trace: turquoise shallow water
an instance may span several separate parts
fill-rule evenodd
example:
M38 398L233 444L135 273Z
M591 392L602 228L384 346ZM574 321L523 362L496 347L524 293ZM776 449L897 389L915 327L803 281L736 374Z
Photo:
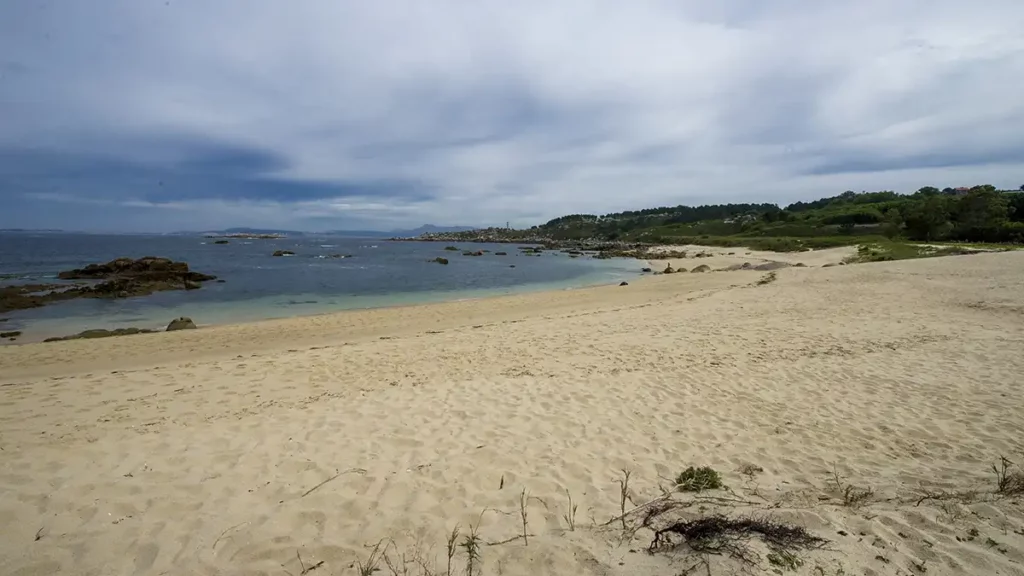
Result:
M565 289L616 283L638 276L641 263L626 259L597 260L587 257L575 258L553 251L540 256L522 255L515 245L466 245L459 248L490 250L485 256L467 257L444 249L444 244L327 237L269 240L231 240L231 245L213 245L212 240L188 236L107 236L52 234L0 234L0 282L53 282L58 271L119 257L164 256L188 262L193 270L218 275L226 283L206 283L201 290L165 292L146 297L121 300L78 300L37 309L5 313L0 330L23 330L22 343L97 328L133 327L160 329L176 316L189 316L202 326L327 313L337 311L446 301L543 290ZM295 257L271 257L274 249L294 250ZM451 260L447 267L427 261L440 255ZM340 259L326 258L332 253L352 256ZM497 251L506 251L509 256L495 256Z

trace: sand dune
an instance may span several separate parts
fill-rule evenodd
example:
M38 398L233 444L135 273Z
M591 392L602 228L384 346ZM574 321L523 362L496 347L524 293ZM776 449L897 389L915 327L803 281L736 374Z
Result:
M630 497L637 505L654 497L688 464L719 469L731 492L712 492L724 499L680 511L685 519L716 512L765 515L802 526L830 542L823 549L799 553L801 565L774 566L761 546L757 567L724 556L710 556L710 573L881 574L1024 574L1024 511L1019 498L994 495L991 466L1002 455L1022 463L1024 446L1024 251L836 267L785 268L771 284L756 285L763 273L742 271L650 277L616 286L303 318L111 339L0 348L0 574L355 574L375 543L386 538L392 563L405 553L410 574L421 574L418 559L446 574L445 536L458 522L464 535L475 525L485 543L509 540L521 533L520 497L526 489L529 539L482 547L478 574L676 575L701 560L683 549L670 554L647 555L652 533L644 528L624 539L620 524L603 525L619 513L621 470L631 470ZM873 492L857 505L845 506L839 482ZM578 505L575 531L567 531L567 492ZM940 490L961 496L917 501ZM463 574L466 558L460 548L456 573Z

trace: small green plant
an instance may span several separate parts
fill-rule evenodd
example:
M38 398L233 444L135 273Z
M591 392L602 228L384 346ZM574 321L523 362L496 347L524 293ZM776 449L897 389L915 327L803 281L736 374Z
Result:
M460 529L458 525L456 525L446 540L447 566L446 576L452 576L453 574L452 570L453 568L452 564L458 544L458 538L460 534Z
M844 506L851 507L856 507L864 503L874 495L874 491L869 488L861 488L844 482L838 471L834 463L832 480L836 490L841 495Z
M386 552L386 548L381 548L385 540L380 540L372 549L365 562L357 561L357 571L360 576L371 576L379 570L379 565L382 559L382 555Z
M795 571L804 565L803 560L791 552L784 550L777 550L768 554L767 559L770 564L784 570L788 570Z
M820 565L816 565L814 569L814 574L818 576L846 576L845 570L841 565L837 567L835 572L833 572Z
M476 575L480 562L480 552L481 540L477 532L478 526L470 526L470 533L464 536L461 546L465 551L467 556L466 565L466 576L472 576Z
M742 475L746 476L751 479L756 475L765 471L761 466L749 463L742 466L739 471Z
M629 482L632 470L622 469L623 479L619 480L620 490L620 510L621 514L620 519L624 533L627 529L626 512L625 506L628 498Z
M568 504L567 512L563 516L563 518L567 523L569 531L575 531L576 522L575 519L577 509L577 505L573 502L570 491L566 489Z
M992 469L996 476L997 489L997 493L1005 495L1015 495L1024 493L1024 474L1019 470L1012 470L1013 462L1000 455L1000 460L998 464L993 464Z
M699 492L705 490L722 489L723 485L720 474L712 468L706 466L698 468L691 466L678 475L675 482L676 488L680 491Z

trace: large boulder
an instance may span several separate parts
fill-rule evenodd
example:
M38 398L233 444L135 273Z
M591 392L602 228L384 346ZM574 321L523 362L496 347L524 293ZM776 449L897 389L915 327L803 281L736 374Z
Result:
M689 272L694 273L703 273L708 272L712 269L707 265L701 265L694 268Z
M428 262L439 263L437 264L448 265L450 261L446 258L438 257L428 261Z
M291 256L295 254L293 251L287 250L277 250L271 255L275 257Z
M191 318L187 317L180 317L171 321L165 331L174 331L188 329L196 329L197 327Z
M770 271L777 270L790 267L791 265L785 262L772 261L762 264L753 267L754 270L761 271Z

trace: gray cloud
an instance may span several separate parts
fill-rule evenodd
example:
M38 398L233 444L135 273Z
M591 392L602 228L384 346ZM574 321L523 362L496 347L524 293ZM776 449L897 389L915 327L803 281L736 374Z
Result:
M849 189L898 189L988 182L1015 187L1024 181L1024 101L1019 96L1024 80L1024 5L1015 0L984 0L973 5L954 0L726 2L666 1L384 2L157 1L99 0L83 4L18 0L0 4L0 190L10 209L0 214L0 225L64 226L77 215L92 214L94 228L175 228L249 224L322 228L471 223L533 223L568 212L600 212L679 203L804 200Z

